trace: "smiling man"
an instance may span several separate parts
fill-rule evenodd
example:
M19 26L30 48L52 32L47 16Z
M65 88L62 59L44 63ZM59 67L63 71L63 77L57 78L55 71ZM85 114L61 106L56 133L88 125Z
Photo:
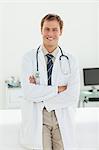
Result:
M79 98L79 89L80 85L79 74L79 70L77 62L73 56L67 52L62 50L58 43L59 39L62 34L63 26L63 22L59 15L53 14L47 14L41 21L41 26L42 44L36 49L29 52L25 55L23 59L22 72L22 85L24 97L22 108L22 126L20 134L21 143L27 148L35 150L70 150L70 147L74 148L73 143L73 129L74 109L77 105Z

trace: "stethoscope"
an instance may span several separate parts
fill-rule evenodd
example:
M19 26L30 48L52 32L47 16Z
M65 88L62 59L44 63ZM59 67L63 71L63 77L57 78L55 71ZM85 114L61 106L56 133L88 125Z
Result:
M62 50L60 46L58 46L61 52L61 54L59 58L60 65L61 71L64 75L69 75L71 73L70 62L69 57L66 55L64 55ZM36 66L37 64L36 70L37 68L36 73L36 78L39 78L39 71L38 60L38 56L39 50L41 46L40 45L37 49L36 56ZM66 66L66 69L64 69L64 66ZM63 60L63 64L62 66L62 62Z

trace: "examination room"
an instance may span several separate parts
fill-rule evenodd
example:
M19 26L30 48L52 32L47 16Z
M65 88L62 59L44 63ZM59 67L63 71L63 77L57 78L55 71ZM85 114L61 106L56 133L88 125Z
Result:
M48 113L53 112L56 114L63 142L64 149L60 148L58 150L99 150L99 0L49 0L45 1L35 0L24 0L18 1L14 0L9 2L9 0L4 0L4 3L0 3L0 150L56 150L53 145L51 149L41 148L44 143L41 138L43 133L39 124L42 123L44 110L48 109ZM57 57L54 62L54 67L53 65L50 83L46 84L48 72L47 67L42 64L47 62L44 55L47 50L46 44L49 48L51 44L56 42L58 41L58 48L53 47L57 52ZM56 14L61 17L63 24L63 28L59 27L59 22L56 20L46 20L41 22L42 18L48 14ZM32 127L29 123L35 122ZM57 24L59 28L53 27ZM44 48L44 53L40 52ZM58 65L56 70L56 61ZM24 64L23 63L23 58L25 59ZM27 71L25 71L25 67L27 67ZM26 124L28 129L25 129ZM34 117L34 110L36 114ZM50 44L48 46L48 40ZM24 118L22 117L24 112ZM20 132L22 128L22 134ZM23 105L24 102L25 108Z

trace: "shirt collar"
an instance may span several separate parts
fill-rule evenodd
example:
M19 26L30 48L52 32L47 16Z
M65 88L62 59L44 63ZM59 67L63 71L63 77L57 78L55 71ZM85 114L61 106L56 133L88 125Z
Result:
M49 53L45 47L44 46L43 44L41 47L43 52L45 56ZM58 46L52 53L49 54L52 54L55 58L59 50Z

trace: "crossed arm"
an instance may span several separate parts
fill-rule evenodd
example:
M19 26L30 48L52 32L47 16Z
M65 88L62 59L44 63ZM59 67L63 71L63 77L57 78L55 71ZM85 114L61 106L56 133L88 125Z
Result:
M55 85L50 86L41 84L41 85L36 84L36 80L34 76L32 75L31 74L33 66L33 65L29 57L26 56L24 59L22 67L22 76L21 80L24 96L24 100L25 100L38 103L42 102L43 99L44 105L48 106L50 110L62 107L65 107L74 106L77 102L79 100L80 84L79 68L75 61L74 60L72 64L71 62L71 68L72 68L68 83L68 85L62 85L64 86L57 85L59 86Z
M63 85L65 86L58 86L58 93L60 93L66 90L67 89L67 85ZM33 75L29 77L29 83L34 84L36 84L36 80L34 76Z

